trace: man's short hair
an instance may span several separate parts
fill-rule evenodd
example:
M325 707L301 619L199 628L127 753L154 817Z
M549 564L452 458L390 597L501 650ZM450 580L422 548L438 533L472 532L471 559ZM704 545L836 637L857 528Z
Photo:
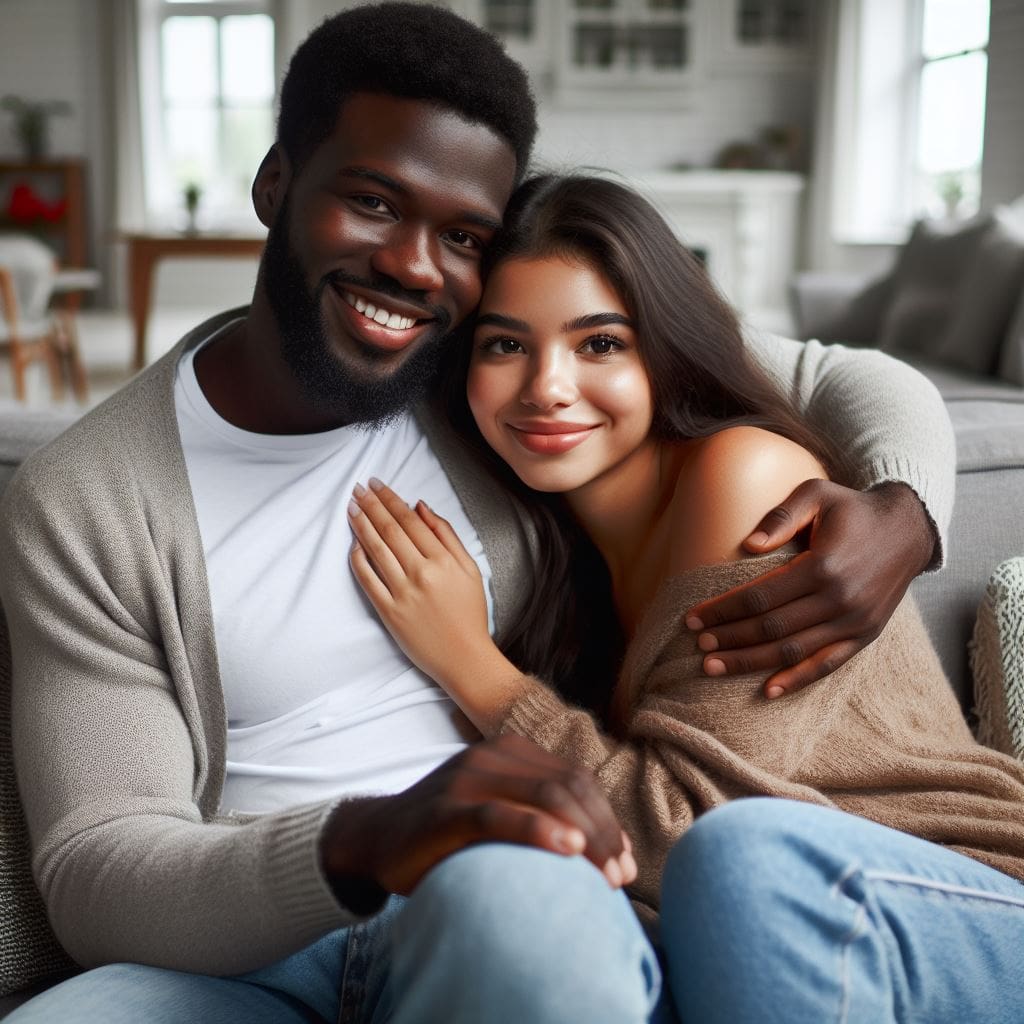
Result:
M433 102L453 109L468 120L485 125L508 142L516 154L518 180L525 174L537 128L535 105L524 69L507 55L499 41L479 27L441 7L415 3L391 2L358 7L327 18L295 51L282 84L277 139L295 168L300 166L334 129L344 100L357 93L374 93Z

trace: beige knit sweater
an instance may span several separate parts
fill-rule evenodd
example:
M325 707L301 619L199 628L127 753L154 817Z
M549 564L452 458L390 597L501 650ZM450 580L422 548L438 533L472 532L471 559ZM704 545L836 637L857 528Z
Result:
M777 796L832 806L950 847L1024 881L1024 764L975 743L938 661L912 599L905 599L880 637L823 682L782 700L768 701L761 695L765 674L720 679L704 676L694 636L679 628L680 611L782 563L792 555L775 555L689 571L664 581L628 649L615 694L615 705L626 709L615 739L600 731L588 713L568 707L547 689L514 704L502 729L527 735L554 753L589 767L598 776L635 848L640 873L631 893L649 911L658 909L660 877L669 849L699 814L741 796Z

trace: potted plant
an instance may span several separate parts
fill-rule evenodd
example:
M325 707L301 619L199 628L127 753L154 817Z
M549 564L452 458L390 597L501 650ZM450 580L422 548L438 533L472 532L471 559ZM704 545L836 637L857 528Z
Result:
M40 101L29 101L14 95L5 95L0 102L0 106L15 117L15 131L21 143L26 161L31 162L41 161L47 156L49 119L53 115L66 115L71 113L72 107L68 102L62 100Z
M197 215L202 195L202 188L197 182L191 181L185 184L182 194L187 217L186 228L186 233L194 235L197 231Z

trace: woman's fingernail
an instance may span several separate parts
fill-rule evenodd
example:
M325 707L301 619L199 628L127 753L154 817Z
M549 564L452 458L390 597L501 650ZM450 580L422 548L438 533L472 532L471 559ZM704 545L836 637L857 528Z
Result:
M714 635L709 633L702 633L698 638L697 642L698 646L702 651L711 653L719 649L719 644Z
M353 488L353 494L358 498L363 496L366 492L366 488L357 482Z
M785 691L781 686L773 685L767 689L766 696L770 699L778 698L784 695Z
M749 537L749 543L750 543L756 546L763 546L768 540L768 534L763 531L757 531Z
M694 631L698 631L704 629L704 623L699 617L691 615L686 617L685 622L687 628Z
M350 517L354 518L362 514L362 511L358 504L354 500L350 500L348 507L348 513Z
M385 487L384 482L375 477L371 477L368 482L371 489L375 491L379 491Z
M575 854L581 852L585 844L585 839L579 831L575 830L570 830L556 829L552 834L552 839L557 848L566 854Z
M604 866L603 872L611 885L616 888L620 888L623 883L623 875L622 870L618 862L615 858L610 858Z
M638 869L635 859L631 853L627 851L620 856L620 863L625 883L628 884L635 880L638 873Z
M719 659L707 659L704 664L704 670L707 675L714 676L724 675L726 671L726 667L723 661Z

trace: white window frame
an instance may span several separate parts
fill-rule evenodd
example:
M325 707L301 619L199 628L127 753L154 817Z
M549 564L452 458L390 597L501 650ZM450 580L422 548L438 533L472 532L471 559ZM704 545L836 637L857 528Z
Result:
M919 213L915 208L916 153L921 78L925 65L944 58L925 59L922 48L924 0L839 0L839 15L836 90L834 112L835 135L831 221L833 240L841 244L899 244L906 240L909 227Z
M153 227L174 230L184 225L183 202L171 202L167 199L174 191L166 176L169 162L165 149L164 120L161 74L162 63L161 36L163 22L172 17L213 17L219 19L232 15L265 14L272 19L274 27L275 65L274 94L271 103L272 115L277 111L278 103L281 29L278 0L139 0L140 94L143 130L143 175L146 219ZM209 212L210 220L205 226L228 231L244 231L258 228L259 224L249 204L236 210L215 209ZM223 109L223 100L218 91L217 108Z

